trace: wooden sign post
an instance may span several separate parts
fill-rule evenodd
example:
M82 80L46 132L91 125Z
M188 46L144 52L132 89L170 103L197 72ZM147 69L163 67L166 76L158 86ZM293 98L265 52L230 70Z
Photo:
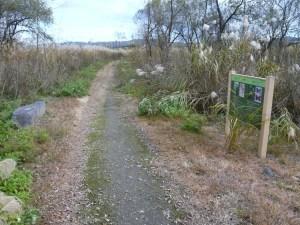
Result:
M275 77L271 76L268 76L266 80L265 94L264 99L263 111L262 116L262 121L260 135L259 145L258 150L258 154L260 158L265 159L267 154L267 149L269 138L269 128L271 120L272 107L275 82Z
M231 114L235 114L233 116L244 122L260 128L260 135L258 149L258 153L259 157L263 159L266 158L268 141L269 139L269 129L270 125L272 108L275 79L273 76L268 76L266 79L257 77L235 74L229 74L228 85L227 108L226 119L225 132L227 139L230 135L230 118Z

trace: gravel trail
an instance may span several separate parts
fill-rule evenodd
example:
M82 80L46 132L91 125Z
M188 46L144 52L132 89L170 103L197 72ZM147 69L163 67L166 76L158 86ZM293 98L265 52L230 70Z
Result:
M55 145L50 152L55 150L58 156L56 160L48 161L49 155L45 154L37 166L37 175L35 186L39 206L42 218L41 224L46 225L103 225L107 224L124 225L169 225L175 212L163 189L163 182L151 174L150 164L151 155L144 145L139 139L135 130L122 115L120 105L121 99L113 89L114 85L114 70L116 63L111 63L98 73L92 85L89 96L80 99L58 100L50 110L50 114L57 118L55 122L65 127L64 118L59 118L61 114L67 118L71 118L68 124L68 134L61 143Z
M150 173L149 163L151 159L151 155L139 138L136 131L126 120L121 113L120 104L122 100L112 89L112 82L105 100L104 107L99 107L89 137L89 157L85 173L85 186L88 191L87 198L85 206L81 212L81 224L97 224L140 225L165 225L172 224L173 208L164 194L163 186L163 182ZM112 66L110 73L114 74Z

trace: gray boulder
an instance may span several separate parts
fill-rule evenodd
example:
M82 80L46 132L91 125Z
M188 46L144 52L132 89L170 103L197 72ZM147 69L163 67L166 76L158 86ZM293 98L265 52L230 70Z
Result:
M43 116L46 110L46 105L44 101L38 101L34 103L33 104L21 107L16 110L13 114L13 118L12 118L14 122L17 126L22 127L30 126L36 123L37 120L42 116Z
M0 193L0 208L1 212L5 213L11 216L20 214L22 211L22 204L17 198L12 196L8 196L1 192Z
M6 159L0 162L0 177L2 180L6 179L10 177L12 173L16 168L17 162L12 159Z

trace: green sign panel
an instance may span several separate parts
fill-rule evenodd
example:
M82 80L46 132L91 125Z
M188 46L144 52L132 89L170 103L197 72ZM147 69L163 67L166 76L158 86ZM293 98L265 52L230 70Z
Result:
M231 100L230 115L234 116L247 123L249 123L260 128L262 117L263 103L264 99L265 89L265 79L261 78L242 75L236 74L231 75Z

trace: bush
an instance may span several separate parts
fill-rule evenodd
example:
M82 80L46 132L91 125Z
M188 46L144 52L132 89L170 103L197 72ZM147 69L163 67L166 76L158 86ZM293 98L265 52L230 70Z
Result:
M172 94L162 98L159 102L158 105L159 111L164 115L170 117L185 117L189 112L186 95L184 93L176 92Z
M157 103L149 98L145 98L139 103L138 107L138 111L139 115L144 116L150 116L157 115L158 113L158 108Z
M187 116L185 117L182 123L181 129L194 133L200 133L203 125L206 121L206 117L202 115L194 113Z

